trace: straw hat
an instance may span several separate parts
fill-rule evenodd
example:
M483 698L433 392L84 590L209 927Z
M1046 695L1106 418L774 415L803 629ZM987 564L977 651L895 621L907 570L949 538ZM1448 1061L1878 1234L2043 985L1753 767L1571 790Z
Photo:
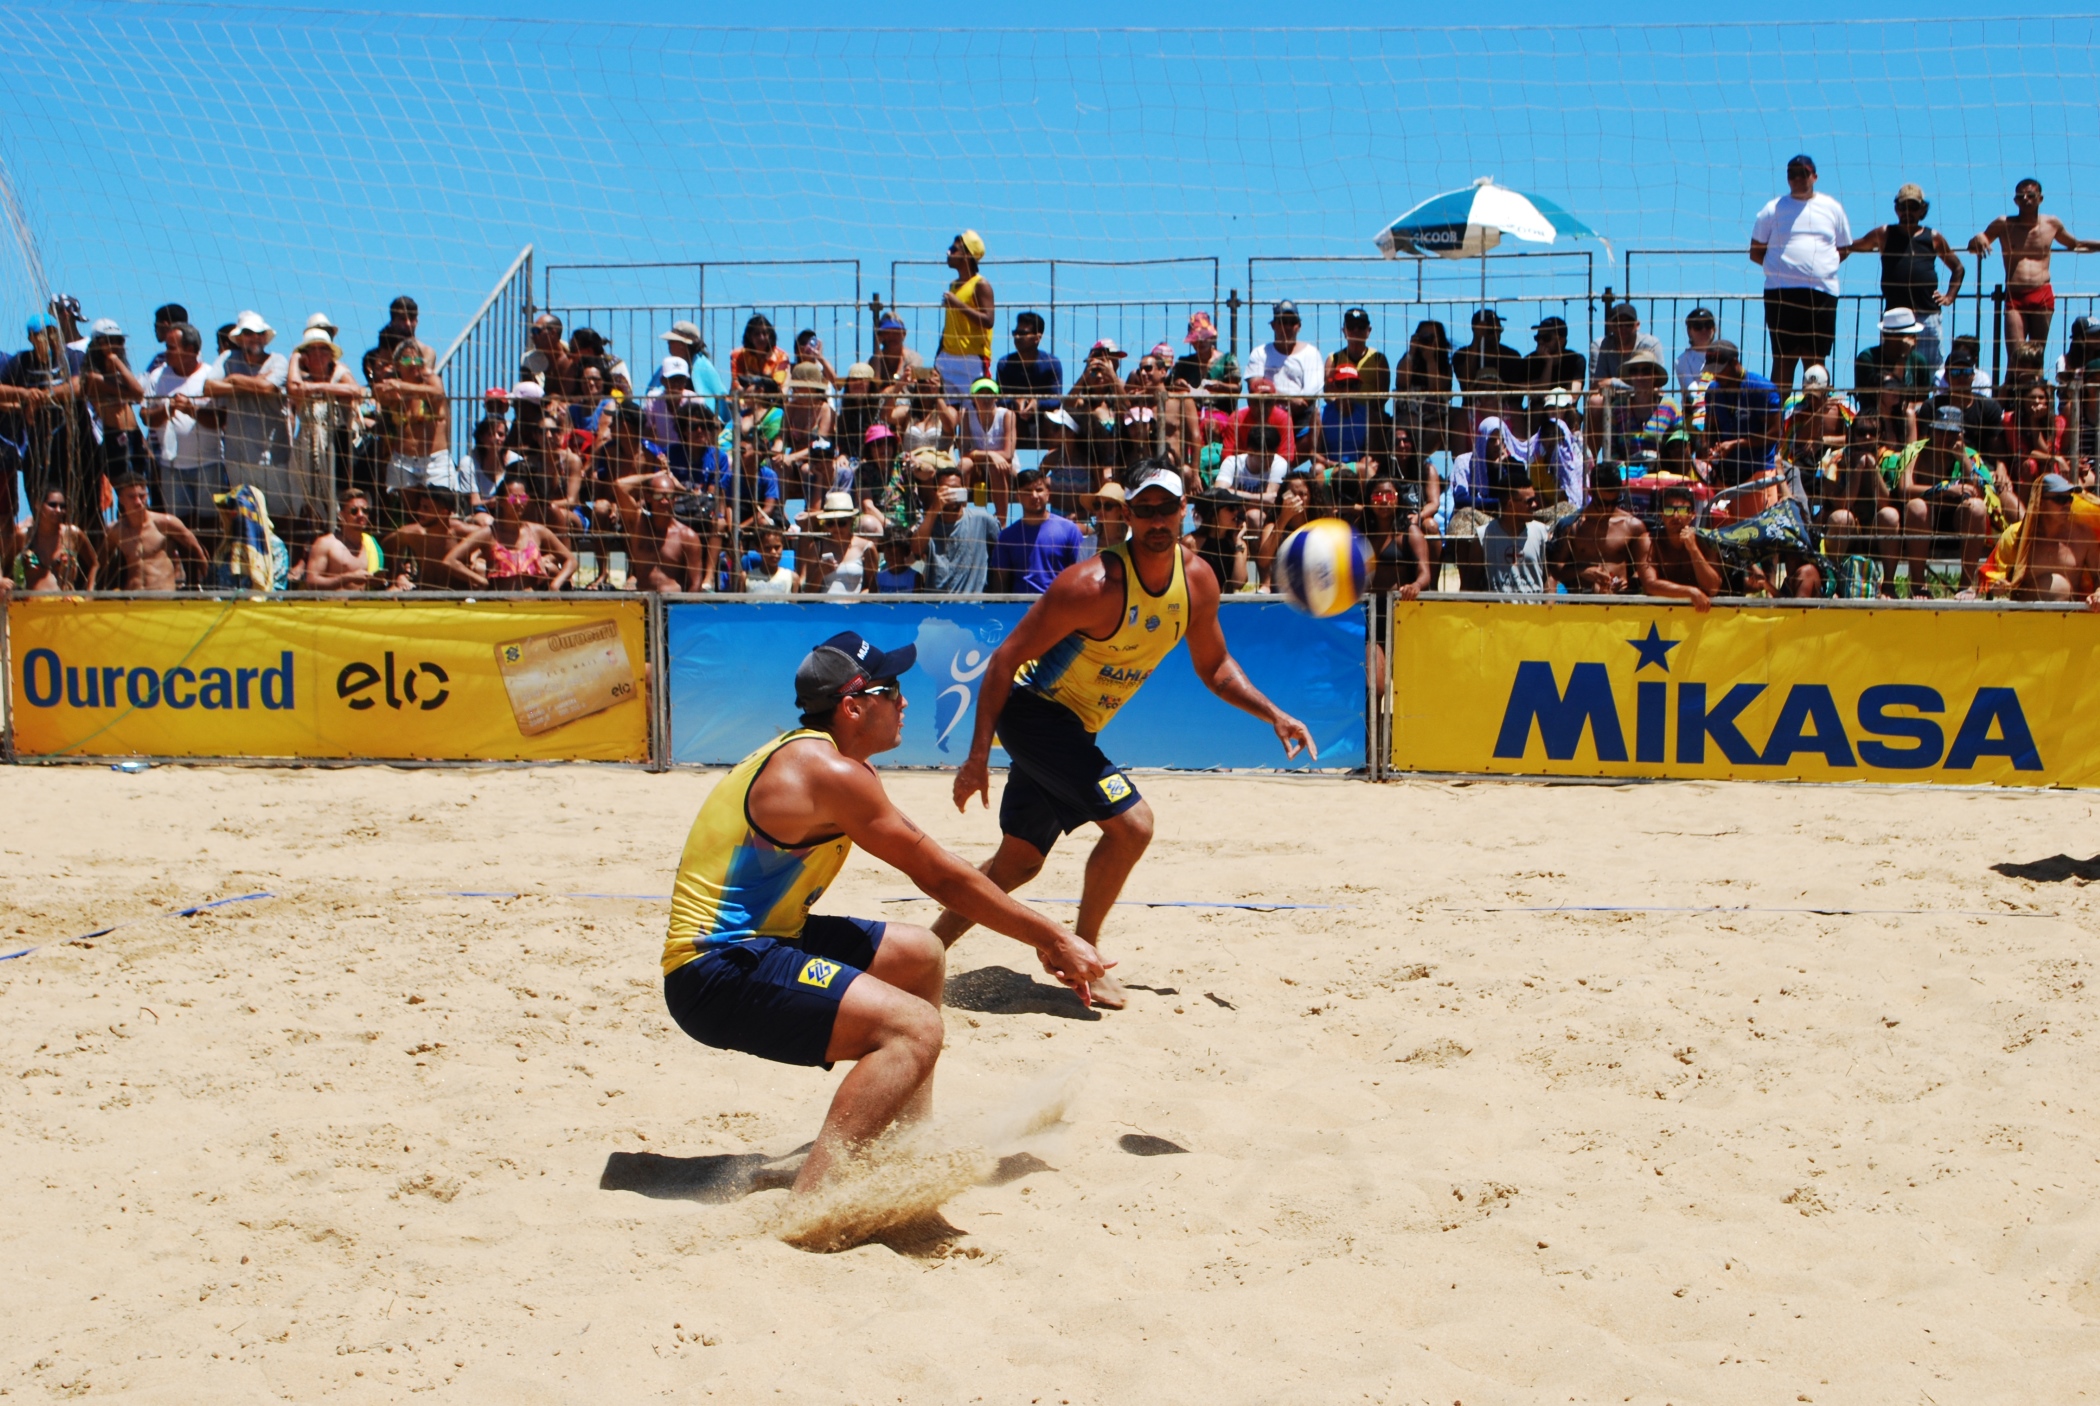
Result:
M812 515L816 520L828 522L852 519L858 515L858 509L852 494L841 491L826 492L821 510Z

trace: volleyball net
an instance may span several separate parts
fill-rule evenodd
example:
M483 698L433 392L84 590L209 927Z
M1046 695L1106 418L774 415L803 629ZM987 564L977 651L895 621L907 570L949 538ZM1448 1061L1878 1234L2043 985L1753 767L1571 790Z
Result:
M1858 225L1879 223L1898 184L1916 180L1933 199L1932 222L1959 242L2007 208L2014 179L2040 176L2053 213L2100 228L2093 18L1533 28L1174 30L804 30L388 16L91 0L84 5L0 7L0 39L14 60L0 100L0 313L17 325L56 291L140 333L156 305L179 301L207 331L252 306L282 329L323 308L342 325L345 345L369 345L396 293L420 299L426 339L442 348L469 323L521 248L535 247L538 304L699 312L805 308L938 305L942 252L957 229L979 229L1000 272L1002 307L1076 307L1051 342L1068 359L1098 335L1139 344L1230 297L1463 304L1487 296L1586 297L1628 288L1625 250L1739 249L1791 152L1808 149ZM1382 224L1427 196L1485 176L1550 197L1612 241L1581 258L1493 264L1369 260ZM1686 271L1691 296L1753 292L1758 272L1738 256ZM646 357L656 322L644 316L621 354ZM691 265L717 268L703 293Z

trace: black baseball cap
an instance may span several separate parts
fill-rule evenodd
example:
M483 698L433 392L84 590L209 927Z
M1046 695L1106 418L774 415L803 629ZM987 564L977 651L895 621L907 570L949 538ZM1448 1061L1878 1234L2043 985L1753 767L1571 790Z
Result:
M1369 326L1371 321L1368 313L1363 307L1351 307L1344 311L1341 323L1345 326Z
M1688 324L1695 323L1713 325L1716 321L1716 317L1713 311L1702 305L1695 307L1686 314L1685 320Z
M1791 172L1797 169L1804 169L1813 174L1817 173L1817 166L1812 157L1805 153L1799 153L1790 158L1787 164L1787 170Z
M1547 316L1538 323L1533 325L1533 331L1554 330L1566 331L1568 325L1565 319L1559 316Z
M913 643L888 651L879 650L855 632L845 631L831 637L811 650L796 670L796 704L803 713L823 713L836 706L842 698L873 683L896 680L912 668L917 652Z

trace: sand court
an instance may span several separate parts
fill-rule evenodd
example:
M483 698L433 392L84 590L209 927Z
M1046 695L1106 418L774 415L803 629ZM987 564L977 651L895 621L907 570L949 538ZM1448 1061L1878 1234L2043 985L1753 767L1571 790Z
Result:
M655 973L665 905L630 896L666 892L684 830L715 777L571 768L457 772L0 769L5 951L232 894L276 895L0 962L6 1076L0 1146L13 1211L0 1226L0 1394L142 1401L785 1399L798 1401L2073 1402L2100 1392L2100 1097L2094 1076L2093 803L2086 795L1698 784L1611 787L1140 776L1160 823L1129 898L1326 908L1122 907L1106 939L1134 996L1127 1012L1085 1013L1010 939L974 932L953 953L936 1133L971 1171L937 1216L833 1255L782 1244L776 1161L811 1137L838 1077L699 1047L670 1024ZM883 865L857 855L820 909L927 922L935 911ZM975 860L994 844L993 818L953 813L945 776L897 775L891 790L939 838ZM1076 896L1084 847L1063 847L1034 891Z

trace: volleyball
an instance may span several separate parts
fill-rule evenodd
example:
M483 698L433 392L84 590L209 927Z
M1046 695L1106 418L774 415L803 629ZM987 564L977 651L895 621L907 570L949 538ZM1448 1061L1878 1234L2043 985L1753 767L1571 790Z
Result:
M1345 521L1333 518L1317 519L1291 533L1276 554L1274 589L1296 609L1318 619L1340 614L1362 598L1369 578L1369 557L1364 541Z

